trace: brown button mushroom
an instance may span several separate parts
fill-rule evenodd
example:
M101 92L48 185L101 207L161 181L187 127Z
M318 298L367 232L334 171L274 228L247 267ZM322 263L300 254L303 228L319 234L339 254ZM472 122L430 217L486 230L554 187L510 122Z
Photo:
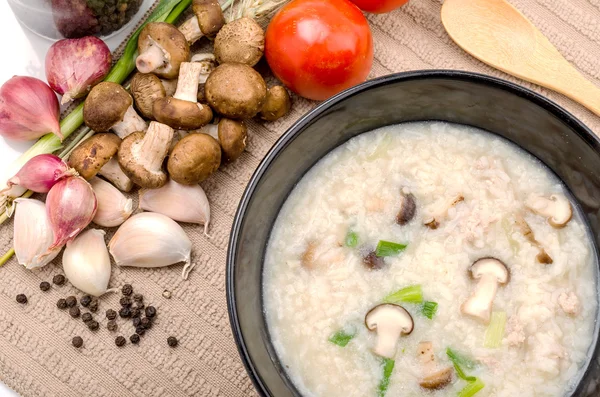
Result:
M548 198L536 195L530 195L525 202L525 206L535 213L547 218L549 224L555 228L563 228L571 219L573 214L572 207L569 200L563 194L553 194Z
M142 73L153 73L160 77L168 79L172 79L178 76L181 63L189 60L190 56L190 52L188 44L183 34L175 27L169 23L159 22L151 22L146 25L140 33L138 41L138 48L139 54L136 60L136 67Z
M155 101L153 108L153 113L157 121L168 125L174 128L191 130L199 128L208 123L213 117L212 111L209 106L197 103L197 96L199 80L203 69L205 66L201 63L193 62L185 62L181 64L181 69L177 85L177 89L173 97L161 98Z
M498 259L490 257L480 258L471 265L468 271L471 279L479 281L473 293L461 306L461 312L466 315L476 318L487 325L490 321L493 303L499 285L504 285L510 281L510 274L506 265Z
M414 217L416 212L416 200L413 194L407 192L401 191L401 198L400 209L396 217L396 223L400 225L405 225L411 221Z
M221 149L218 142L211 135L194 133L186 136L177 143L170 154L167 166L169 174L172 180L181 184L190 185L196 184L204 180L217 170L221 162Z
M167 176L163 169L163 162L168 152L174 132L172 128L166 125L153 121L150 125L146 133L137 132L124 139L119 149L118 158L120 166L133 182L143 188L158 188L164 185L167 181Z
M265 82L260 74L250 66L244 64L234 63L226 63L220 65L211 73L206 82L205 87L205 92L206 98L211 107L217 112L226 117L236 119L244 119L254 117L262 108L266 98L267 91Z
M413 331L414 325L412 317L408 311L401 306L393 304L379 304L372 309L365 315L365 325L371 331L377 331L377 339L375 347L373 350L376 355L390 359L394 358L396 351L396 346L399 338L403 335L408 335Z
M274 86L268 90L265 102L260 112L260 116L263 120L270 121L274 121L282 117L290 111L291 107L291 99L286 89L281 86Z
M461 193L450 197L441 199L428 208L426 216L424 220L424 225L432 229L437 229L441 221L447 214L449 210L460 202L464 201L464 197Z
M197 41L203 36L213 38L225 24L225 19L219 1L215 0L194 0L192 4L192 8L194 15L183 23L179 28L182 33L190 45Z
M453 371L452 367L447 367L440 370L437 367L435 356L433 349L433 344L430 342L420 342L418 346L417 353L425 374L419 383L422 388L433 390L440 389L448 385L452 380Z
M147 127L146 123L136 112L133 107L133 100L130 94L120 85L112 82L102 82L92 88L84 103L83 112L84 121L87 126L93 130L98 132L107 131L112 129L121 139L136 131L144 131Z
M136 107L138 110L145 118L153 120L153 108L154 102L158 99L166 97L165 89L160 79L156 75L147 73L136 73L132 79L130 85L130 90L135 102Z
M218 124L212 124L204 127L201 132L209 134L219 142L222 150L222 158L223 162L231 162L237 160L246 148L247 132L247 127L243 121L238 121L225 118L222 118Z
M363 265L364 265L370 270L377 270L381 269L385 267L385 262L383 257L381 257L377 256L375 251L372 251L368 253L363 257Z
M214 44L214 52L219 64L228 63L242 63L252 67L258 63L264 53L265 37L263 29L252 18L244 17L225 24L216 36Z
M113 159L118 150L122 140L114 134L110 133L98 133L85 140L73 150L68 161L70 166L76 170L84 179L89 180L97 174L101 175L115 184L120 190L127 191L131 190L132 186L132 182L123 174L117 163L118 173L112 172L110 163ZM114 183L116 179L118 183Z

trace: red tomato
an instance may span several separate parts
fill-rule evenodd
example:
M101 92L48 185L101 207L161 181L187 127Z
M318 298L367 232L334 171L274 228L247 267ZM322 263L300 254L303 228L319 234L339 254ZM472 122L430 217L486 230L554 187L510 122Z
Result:
M384 13L389 12L407 3L410 0L350 0L355 4L362 10L367 12L374 13Z
M359 9L348 0L293 0L279 11L271 21L267 29L265 43L265 56L273 72L288 88L305 98L316 100L324 100L341 91L364 81L368 75L372 65L373 57L372 35L367 21Z

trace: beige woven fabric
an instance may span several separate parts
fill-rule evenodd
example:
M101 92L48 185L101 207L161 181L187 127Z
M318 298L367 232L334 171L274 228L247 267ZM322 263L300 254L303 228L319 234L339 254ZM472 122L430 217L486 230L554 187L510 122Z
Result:
M54 306L58 298L78 293L72 286L54 287L47 293L39 291L38 284L61 272L60 259L38 271L27 271L12 260L0 270L0 379L23 396L255 396L255 391L238 356L228 321L225 291L225 259L229 233L235 211L246 184L254 170L278 137L296 120L316 104L295 97L293 112L282 120L267 124L251 122L247 152L235 163L225 167L203 184L211 203L212 221L209 238L204 236L200 227L184 226L194 244L193 259L196 265L188 281L181 281L181 266L154 270L114 267L110 285L117 287L129 282L146 297L146 302L155 305L159 312L155 325L137 346L115 347L115 335L130 336L134 330L129 322L121 321L117 334L108 332L103 313L107 308L117 308L119 297L115 294L102 298L98 317L102 329L92 334L80 320L73 320ZM479 72L509 79L541 93L562 105L598 133L600 129L600 119L580 106L558 94L517 80L480 63L463 52L450 40L440 21L441 0L411 0L410 4L390 14L369 16L374 38L375 58L370 78L396 72L423 69L459 69ZM556 45L563 55L600 87L600 0L510 0ZM12 222L0 227L0 248L5 252L12 243ZM72 347L69 340L76 335L82 335L85 345L80 351ZM169 335L176 335L181 343L175 350L167 347L166 340ZM15 295L24 293L30 298L26 306L15 303ZM161 296L165 288L173 292L172 300ZM107 243L115 230L109 230L106 237Z

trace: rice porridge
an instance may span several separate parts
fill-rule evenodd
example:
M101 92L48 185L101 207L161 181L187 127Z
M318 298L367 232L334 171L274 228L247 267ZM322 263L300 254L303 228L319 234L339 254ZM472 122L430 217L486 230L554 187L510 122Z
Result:
M420 122L390 126L355 137L326 156L298 183L280 212L269 241L264 265L263 292L265 316L278 357L296 388L305 396L548 396L564 396L572 390L579 378L593 338L597 305L595 255L588 232L562 183L539 161L502 138L472 128L439 122Z

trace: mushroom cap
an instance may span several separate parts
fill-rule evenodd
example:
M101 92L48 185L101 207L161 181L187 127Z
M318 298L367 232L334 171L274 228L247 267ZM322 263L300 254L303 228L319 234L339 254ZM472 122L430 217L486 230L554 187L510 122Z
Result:
M167 168L171 179L178 183L188 185L194 185L204 180L219 168L221 161L221 148L216 140L209 135L200 133L194 133L186 136L177 143L170 154L167 165Z
M143 166L139 164L134 153L134 146L138 145L143 139L146 133L139 131L133 133L125 138L122 142L118 152L118 160L122 170L134 183L144 188L159 188L166 184L168 178L166 173L162 170L155 172L148 170Z
M291 107L291 99L286 89L281 86L274 86L268 90L265 102L260 112L260 116L263 120L270 121L274 121L282 117L290 111Z
M499 259L491 257L484 257L486 258L481 258L476 261L470 266L469 271L471 278L478 279L485 275L493 276L499 284L505 284L509 282L510 278L510 273L508 267Z
M396 223L400 225L405 225L411 221L414 217L416 213L416 201L415 196L411 193L406 194L402 193L401 196L401 206L399 211L396 217Z
M524 205L537 214L547 217L549 224L555 228L563 228L572 219L573 211L570 201L563 194L553 194L548 198L542 196L530 195Z
M251 67L247 65L238 63L225 63L217 67L209 76L205 85L205 95L208 102L215 111L226 117L236 119L244 119L254 117L262 108L266 97L267 91L265 82L261 75Z
M235 20L224 25L217 34L214 45L214 52L219 64L235 62L253 66L257 64L261 58L264 52L265 40L265 35L263 30L253 18L244 17Z
M214 37L221 29L225 24L225 19L219 1L215 0L193 0L192 9L198 20L198 22L201 32L206 36L210 38Z
M163 71L157 70L153 72L160 77L167 79L173 79L178 77L181 62L189 61L190 55L190 51L188 43L185 37L174 25L163 22L150 22L140 31L138 42L138 51L140 54L144 52L153 44L150 38L159 45L163 50L169 54L171 68Z
M153 106L155 101L166 96L165 89L160 79L156 75L149 73L136 73L131 80L131 86L130 90L135 102L136 107L142 115L146 118L154 120L153 111Z
M156 120L173 128L178 129L191 130L199 128L211 121L213 117L212 111L208 105L203 105L199 103L182 100L171 97L167 97L156 100L153 107L153 112Z
M237 121L225 118L222 118L218 124L218 134L219 140L222 150L223 160L226 162L230 162L235 160L240 157L246 147L247 135L247 127L243 121Z
M414 330L414 322L412 317L408 311L401 306L389 303L383 303L385 304L380 304L372 308L365 316L365 325L371 332L379 328L384 324L392 324L401 328L401 334L408 335Z
M423 377L419 383L420 386L426 389L433 390L437 390L445 387L452 381L453 369L452 367L447 367L427 376Z
M84 103L83 112L84 121L87 126L96 132L107 131L118 122L122 121L127 110L132 105L133 101L131 96L121 85L111 82L101 82L92 88Z
M98 133L83 141L80 145L75 148L69 157L69 165L77 171L84 179L88 180L95 176L100 170L117 152L121 143L121 139L116 135L112 133Z

